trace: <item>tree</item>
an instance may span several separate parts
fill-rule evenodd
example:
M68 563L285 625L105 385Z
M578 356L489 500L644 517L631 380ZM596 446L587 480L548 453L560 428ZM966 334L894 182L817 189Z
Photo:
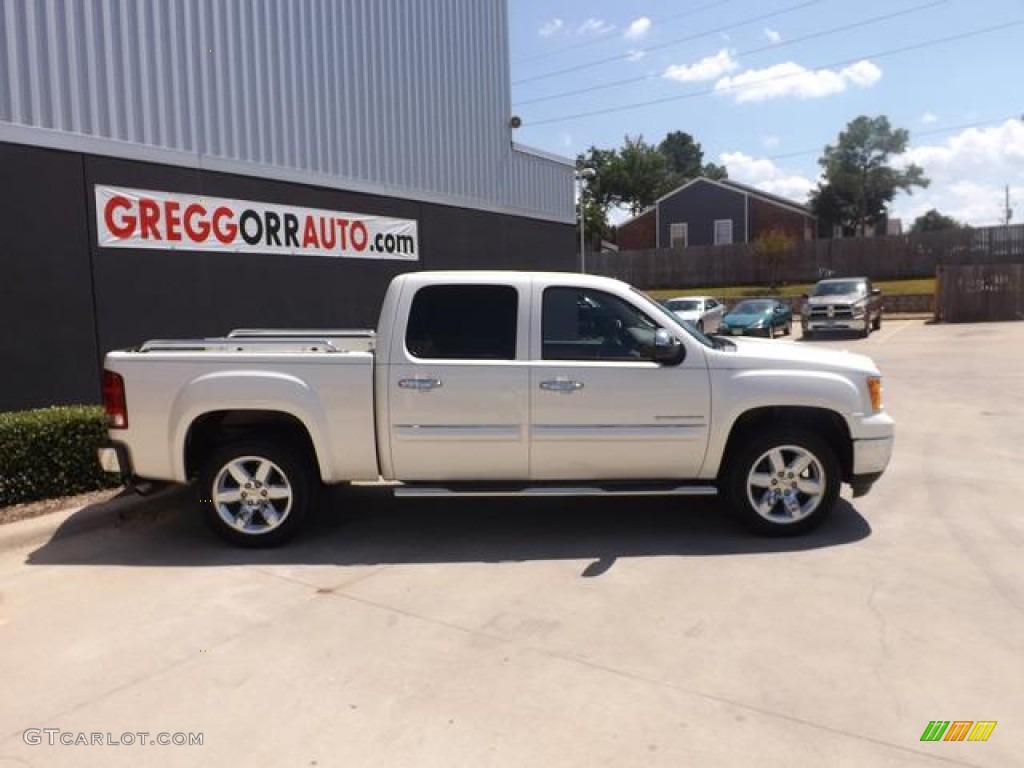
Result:
M909 231L912 234L935 231L959 229L965 227L962 223L952 217L942 214L933 208L915 219Z
M775 292L780 281L783 268L789 261L793 254L794 239L783 230L776 228L759 235L752 243L752 248L760 266L763 266L771 291Z
M612 196L613 202L628 207L632 216L637 214L654 203L660 194L668 163L664 155L653 146L644 141L642 136L632 138L627 135L612 164L609 190Z
M819 218L841 226L846 233L863 235L867 230L885 219L888 205L900 190L911 194L914 187L927 187L930 182L917 164L910 164L900 169L890 165L891 158L904 152L909 141L909 132L904 129L894 129L886 116L873 117L861 116L850 122L838 138L837 145L827 145L819 163L823 170L823 179L812 193L810 203L813 211Z
M614 186L612 167L617 155L616 151L603 149L591 146L587 151L577 156L576 165L577 169L590 168L596 172L594 178L583 183L582 195L587 239L600 241L609 237L611 230L607 216L608 209L613 204L612 195L608 190L610 181ZM577 201L577 223L579 220L579 201Z
M713 163L704 164L702 146L688 133L681 131L674 131L667 134L656 149L666 158L667 170L659 186L659 196L672 191L688 181L701 176L716 179L728 178L724 167L718 166Z

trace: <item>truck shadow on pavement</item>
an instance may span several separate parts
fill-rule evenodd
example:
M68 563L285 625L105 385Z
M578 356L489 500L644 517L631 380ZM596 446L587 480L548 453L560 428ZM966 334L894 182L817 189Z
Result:
M805 551L854 543L871 535L870 525L844 498L821 528L807 535L790 538L763 538L747 533L712 499L686 500L668 497L619 498L477 499L395 499L386 488L360 487L330 490L299 536L283 548L250 550L231 547L209 533L196 512L190 489L174 488L121 509L109 526L82 534L71 516L47 542L28 556L28 565L104 565L154 567L290 564L361 565L462 562L514 562L561 559L591 560L580 576L593 577L608 571L619 558L672 556L688 557Z

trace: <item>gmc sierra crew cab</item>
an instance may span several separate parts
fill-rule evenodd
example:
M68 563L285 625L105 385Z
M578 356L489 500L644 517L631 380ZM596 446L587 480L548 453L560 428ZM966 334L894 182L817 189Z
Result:
M203 519L223 538L242 546L279 545L295 533L315 503L321 484L387 480L400 496L499 495L720 495L748 527L765 534L797 534L817 526L831 510L845 481L856 496L866 493L886 468L893 448L894 422L883 409L881 376L868 357L777 341L707 337L637 290L613 279L582 274L495 272L419 272L396 276L386 294L377 331L240 329L218 338L154 341L106 355L103 385L110 440L100 450L100 465L127 478L196 484Z

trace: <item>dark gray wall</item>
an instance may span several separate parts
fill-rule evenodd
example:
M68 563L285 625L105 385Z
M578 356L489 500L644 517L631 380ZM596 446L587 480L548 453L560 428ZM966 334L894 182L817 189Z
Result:
M0 410L74 402L95 402L100 397L96 365L98 356L94 325L89 239L84 195L83 162L79 155L0 144L0 344Z
M733 243L746 242L745 196L738 192L714 184L699 181L658 203L658 246L669 248L669 227L672 222L688 222L688 245L714 245L714 220L731 218L733 222Z
M5 332L0 343L0 357L8 371L24 371L0 383L0 410L99 400L98 380L103 353L152 338L217 335L240 326L309 327L375 327L383 293L394 274L421 269L574 269L575 241L573 225L266 180L102 157L0 144L0 223L8 234L0 245L9 296L0 310ZM418 220L421 258L418 262L281 255L98 248L96 239L93 185L106 184L410 218Z

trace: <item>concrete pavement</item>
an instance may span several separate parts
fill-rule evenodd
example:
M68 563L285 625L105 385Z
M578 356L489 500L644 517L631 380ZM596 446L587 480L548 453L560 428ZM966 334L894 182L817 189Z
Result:
M1017 766L1024 742L1024 528L1018 508L1024 485L1017 462L1024 439L1024 324L929 326L919 322L890 322L869 338L803 342L865 351L879 362L899 436L893 466L868 497L842 503L833 519L809 537L784 541L752 539L709 503L668 500L398 501L372 487L331 493L311 531L285 550L253 553L229 549L209 537L189 511L187 493L173 492L123 515L119 526L74 533L66 528L46 543L23 543L0 554L0 766L234 765L367 766L865 766ZM25 744L27 727L89 734L202 733L203 745L102 745ZM926 725L933 720L998 720L986 743L919 742Z

